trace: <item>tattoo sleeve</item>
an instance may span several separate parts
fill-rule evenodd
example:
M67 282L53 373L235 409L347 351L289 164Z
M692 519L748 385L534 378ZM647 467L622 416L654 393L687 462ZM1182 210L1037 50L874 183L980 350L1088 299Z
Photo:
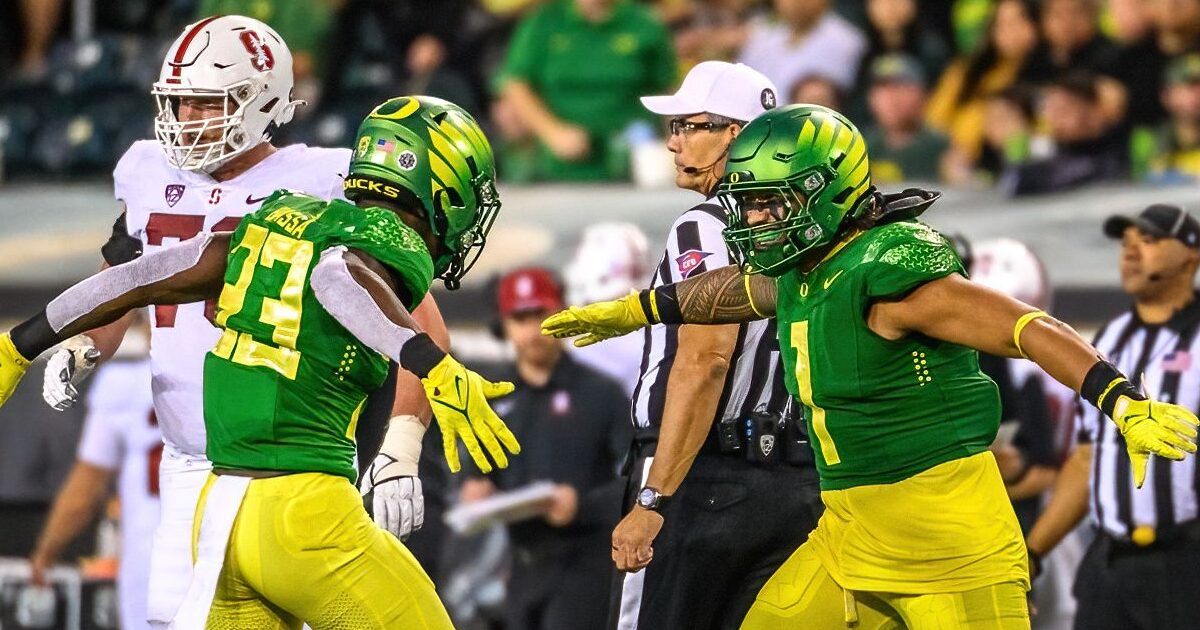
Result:
M656 290L659 309L664 312L663 322L672 323L666 313L678 312L679 323L706 324L741 323L774 317L776 310L776 299L777 291L774 279L760 275L743 275L737 266L722 267Z

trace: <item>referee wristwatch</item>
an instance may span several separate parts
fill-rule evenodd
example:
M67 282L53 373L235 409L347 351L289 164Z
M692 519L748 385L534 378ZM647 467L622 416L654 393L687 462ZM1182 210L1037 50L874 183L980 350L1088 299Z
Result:
M669 502L671 497L661 494L658 490L651 487L644 487L638 494L636 500L637 505L647 510L653 511L661 514L663 510Z

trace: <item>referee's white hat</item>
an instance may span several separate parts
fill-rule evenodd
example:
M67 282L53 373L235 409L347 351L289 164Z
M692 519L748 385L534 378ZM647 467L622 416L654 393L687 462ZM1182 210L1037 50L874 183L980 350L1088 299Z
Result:
M641 96L641 103L653 113L666 116L679 116L709 113L747 122L777 105L777 89L769 78L745 64L719 61L706 61L698 64L690 70L675 95Z

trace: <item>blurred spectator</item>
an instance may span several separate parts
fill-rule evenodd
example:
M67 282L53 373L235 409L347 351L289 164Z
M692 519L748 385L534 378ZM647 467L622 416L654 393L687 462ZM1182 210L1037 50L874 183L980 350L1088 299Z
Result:
M1133 24L1111 69L1112 75L1124 85L1130 97L1128 120L1133 125L1152 125L1160 123L1166 114L1160 99L1149 97L1162 93L1164 71L1171 58L1200 49L1200 0L1145 0L1138 5L1122 7L1123 13L1134 16L1124 24ZM1138 17L1149 20L1152 28L1139 34L1137 29Z
M889 54L875 59L870 68L869 105L875 124L867 128L864 134L871 160L871 177L878 185L906 181L935 181L939 179L942 159L949 147L949 140L945 135L927 128L924 118L924 108L926 97L926 75L924 69L916 59L904 54Z
M927 110L928 120L931 126L948 134L955 148L972 160L978 159L982 145L987 97L1004 89L1018 80L1038 42L1038 33L1032 4L1027 0L1000 0L987 30L987 38L979 51L969 57L957 59L946 69L932 95Z
M1117 56L1118 48L1099 32L1098 18L1099 12L1098 0L1042 0L1040 11L1040 25L1044 41L1031 63L1036 70L1044 73L1046 78L1075 69L1084 69L1099 73L1106 72Z
M682 4L689 10L672 24L676 50L684 67L690 67L701 61L732 59L745 43L749 30L748 21L759 3L754 0L698 0Z
M1135 178L1161 183L1175 183L1200 181L1200 53L1192 53L1177 58L1168 66L1161 98L1169 119L1160 125L1135 128L1131 139L1132 172Z
M1079 70L1045 86L1042 98L1040 116L1046 125L1053 148L1049 156L1010 167L1002 176L1000 185L1007 193L1016 195L1062 191L1091 182L1121 179L1127 173L1125 141L1119 130L1105 118L1096 76Z
M38 78L45 72L47 55L58 27L62 11L63 0L20 0L20 11L24 37L18 72L26 78Z
M498 491L510 491L541 480L555 483L555 492L539 516L508 525L514 558L506 602L506 630L599 630L604 627L610 584L610 530L618 520L623 486L617 470L630 443L629 402L617 383L577 362L563 351L562 342L540 334L541 320L564 306L561 288L547 269L529 268L509 273L498 282L497 299L501 330L515 350L516 362L503 376L516 384L516 392L492 405L522 441L522 453L510 461L510 467L465 482L460 496L463 503L482 499Z
M648 9L629 0L553 0L525 17L516 30L503 68L496 82L502 98L497 104L501 132L512 141L529 131L539 142L534 173L539 180L591 180L622 179L628 174L628 155L622 148L623 135L635 120L650 120L635 97L664 90L676 80L675 53L667 30Z
M866 54L860 67L862 78L858 85L867 86L870 80L867 72L876 58L893 53L904 53L915 59L920 65L924 77L937 76L945 66L950 56L950 49L940 35L927 27L924 20L919 19L917 0L866 0L866 11L868 22L866 31L868 46Z
M309 2L345 3L336 17L323 60L322 78L323 108L344 113L346 119L353 121L364 115L363 103L391 97L398 93L421 93L453 101L480 118L483 112L479 106L481 87L469 82L479 62L462 41L469 4L468 0L407 0L403 2L388 0L305 0ZM334 138L320 138L325 142L334 142Z
M853 86L861 59L866 49L866 40L861 31L830 9L828 0L774 0L774 20L757 20L752 27L737 60L763 73L777 86L794 86L805 76L816 74L826 76L842 90L848 90Z
M1034 142L1042 139L1034 136L1034 130L1037 120L1034 102L1035 92L1026 86L1015 85L988 98L985 112L984 143L980 158L976 164L967 166L975 169L974 175L980 175L988 182L993 182L1007 166L1023 163L1034 155ZM955 183L966 183L964 179L951 177ZM967 180L973 175L968 174Z
M594 302L617 299L649 285L652 266L649 258L647 237L636 224L623 222L603 222L588 226L584 231L579 244L564 272L567 288L568 302L572 305L581 305ZM573 356L583 364L606 374L623 385L627 396L631 397L638 382L644 343L642 335L625 335L581 348L570 346Z
M790 103L804 103L820 105L839 111L843 110L843 91L834 80L824 74L815 73L801 77L793 84L788 93Z

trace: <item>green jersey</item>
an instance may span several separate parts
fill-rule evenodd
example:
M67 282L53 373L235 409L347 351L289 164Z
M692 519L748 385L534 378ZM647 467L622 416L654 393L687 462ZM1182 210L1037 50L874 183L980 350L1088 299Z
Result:
M971 349L913 334L892 342L870 331L865 320L872 302L901 296L922 284L955 273L966 274L958 257L946 239L923 223L906 220L869 229L833 251L824 262L807 274L794 270L778 279L777 313L779 337L788 388L807 408L807 418L823 490L838 490L862 485L894 483L942 463L985 451L995 438L1000 417L999 396L995 384L980 371L977 353Z
M323 308L310 289L309 278L323 251L340 246L363 252L388 267L403 288L401 298L410 310L425 297L433 278L433 262L421 237L390 211L378 208L361 208L341 200L329 201L281 190L268 198L259 210L243 219L234 233L215 323L225 331L204 360L204 404L208 456L216 467L329 473L355 480L355 424L369 393L381 386L388 372L388 359L362 344Z

